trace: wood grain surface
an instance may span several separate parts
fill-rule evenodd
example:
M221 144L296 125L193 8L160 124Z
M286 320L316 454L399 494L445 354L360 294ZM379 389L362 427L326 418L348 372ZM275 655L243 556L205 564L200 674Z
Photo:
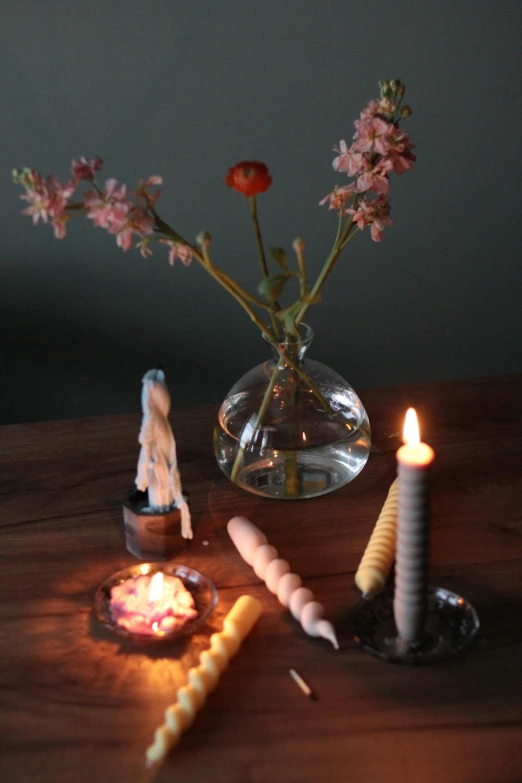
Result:
M323 498L292 502L265 500L239 491L221 474L213 458L211 439L216 408L205 407L173 412L183 483L189 493L196 535L190 544L180 543L179 560L211 576L219 590L219 607L202 633L186 643L149 652L123 646L95 623L91 613L93 593L105 576L136 561L124 548L121 529L123 497L133 484L138 453L139 414L0 427L0 523L2 601L0 611L0 782L5 783L140 783L144 781L195 783L375 783L520 783L522 779L522 376L506 377L367 391L361 395L372 424L374 445L367 467L351 485ZM404 413L409 404L417 407L424 438L437 452L433 481L432 583L458 591L474 604L482 622L478 642L467 654L436 666L407 668L385 663L359 650L346 635L346 618L358 597L353 576L395 472L395 455ZM265 612L177 749L156 773L144 768L144 752L177 687L236 598L245 591L261 599ZM226 533L227 520L242 513L257 524L323 602L342 639L341 651L335 652L327 642L309 639L237 554ZM316 702L305 697L287 673L293 666L319 694Z

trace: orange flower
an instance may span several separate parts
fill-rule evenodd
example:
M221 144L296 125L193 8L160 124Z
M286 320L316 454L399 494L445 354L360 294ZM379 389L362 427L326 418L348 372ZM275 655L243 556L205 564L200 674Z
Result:
M225 181L227 185L248 197L254 196L259 193L265 192L271 184L272 180L267 167L264 163L253 161L242 161L229 169Z

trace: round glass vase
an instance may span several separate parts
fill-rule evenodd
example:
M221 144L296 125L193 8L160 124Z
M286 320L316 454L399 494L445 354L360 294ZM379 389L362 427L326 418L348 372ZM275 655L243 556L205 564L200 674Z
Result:
M368 459L371 442L371 432L367 414L357 394L343 378L324 364L304 357L315 335L310 326L300 324L300 339L287 338L284 343L272 342L265 338L271 349L272 357L248 372L233 386L220 408L214 434L214 449L217 461L224 474L239 487L260 496L277 499L300 499L316 497L333 491L347 484L359 474Z

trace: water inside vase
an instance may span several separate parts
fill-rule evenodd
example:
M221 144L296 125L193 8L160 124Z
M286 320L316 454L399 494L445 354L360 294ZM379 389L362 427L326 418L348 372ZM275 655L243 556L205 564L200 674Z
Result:
M322 364L308 359L305 363L308 376L313 379L329 405L329 413L319 404L317 398L305 384L299 383L293 390L287 376L276 388L261 423L256 420L266 387L266 378L272 370L273 362L255 368L236 385L221 406L214 434L214 449L218 463L225 474L240 487L261 496L282 499L309 498L325 494L345 485L355 478L365 465L369 455L371 440L369 421L361 402L351 387L339 376Z

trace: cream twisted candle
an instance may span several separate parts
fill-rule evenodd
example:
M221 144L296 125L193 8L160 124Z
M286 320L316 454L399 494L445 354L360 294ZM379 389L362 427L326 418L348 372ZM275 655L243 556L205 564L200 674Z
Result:
M388 494L362 558L355 576L355 583L365 596L374 595L384 588L395 557L397 517L399 488L397 479L391 484Z
M268 544L266 536L246 518L237 516L230 520L227 527L230 537L244 560L252 566L257 576L265 582L269 590L277 596L280 603L289 609L296 620L298 620L306 633L311 636L324 638L331 642L335 649L339 649L337 638L332 624L323 618L325 608L315 600L313 592L302 585L302 578L291 571L289 563L278 556L278 551L272 546Z
M160 762L179 741L180 737L193 723L196 713L203 705L207 696L215 687L222 673L258 619L262 611L261 603L251 596L244 595L239 598L225 618L222 631L214 634L210 637L210 648L201 653L198 666L191 668L187 676L187 683L177 691L177 702L165 710L165 723L156 729L153 744L146 750L146 759L149 764Z

